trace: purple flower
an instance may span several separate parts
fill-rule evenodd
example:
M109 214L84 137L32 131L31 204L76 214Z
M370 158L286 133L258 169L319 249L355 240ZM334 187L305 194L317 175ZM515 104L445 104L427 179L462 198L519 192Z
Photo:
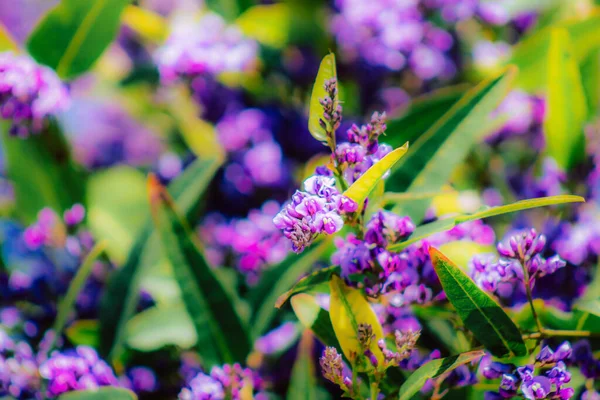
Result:
M295 323L291 322L287 322L269 332L255 341L255 348L263 354L275 354L284 350L289 347L298 336L298 329Z
M163 81L169 83L181 78L190 78L203 75L216 75L228 72L245 72L253 69L257 62L258 44L254 41L244 37L240 30L234 26L228 26L219 14L206 13L197 21L189 17L184 17L174 23L172 31L165 44L157 52L155 57Z
M524 382L521 388L523 394L525 398L530 400L539 399L543 399L547 397L551 390L551 380L543 376L537 376L529 380Z
M21 137L26 137L32 133L40 133L44 127L49 117L54 116L67 109L70 104L70 99L67 89L52 69L39 65L33 60L27 56L14 54L10 52L2 52L0 56L0 117L13 122L9 133Z

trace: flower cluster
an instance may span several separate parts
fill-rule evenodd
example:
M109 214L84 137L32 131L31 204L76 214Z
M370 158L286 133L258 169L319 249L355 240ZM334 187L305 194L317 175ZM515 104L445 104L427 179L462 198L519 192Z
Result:
M332 234L341 230L344 224L343 215L355 212L359 206L354 201L342 195L336 187L336 180L331 176L315 175L305 180L304 185L305 191L296 191L292 198L273 219L275 226L283 231L284 236L292 241L292 249L297 252L301 252L321 233Z
M78 346L76 349L64 352L54 351L47 360L40 365L39 370L41 377L47 380L47 396L54 397L70 391L88 389L93 389L102 386L118 386L119 382L110 366L106 362L99 358L97 353L93 348L85 346Z
M62 219L55 211L49 208L44 208L39 212L37 221L26 229L23 237L26 244L31 250L35 250L45 246L57 248L64 248L70 254L75 257L79 257L84 250L91 248L93 241L88 232L77 232L78 225L82 222L85 216L85 208L80 204L75 204L69 209L65 211Z
M206 374L202 372L198 373L179 394L179 400L223 400L227 399L238 400L245 398L244 393L251 395L262 390L263 383L258 374L248 368L242 368L240 364L226 364L220 367L216 366L211 369L210 374ZM254 398L260 398L260 395Z
M29 344L24 341L15 341L9 337L2 327L0 327L0 396L9 396L18 399L30 398L36 396L39 390L41 381L38 372L38 366L35 354Z
M543 147L543 140L541 136L543 123L546 110L545 102L542 97L531 95L520 90L512 90L506 97L500 105L494 112L491 117L494 118L507 118L503 125L497 130L491 133L487 139L490 142L496 142L510 138L528 135L527 137L532 136L534 145L538 148Z
M283 260L289 251L289 242L273 224L273 217L278 213L280 206L276 201L269 201L259 209L251 210L245 219L227 219L220 214L214 213L207 216L198 229L202 242L206 247L206 253L210 263L215 266L230 265L235 266L246 278L249 284L257 282L262 271L270 265L274 265Z
M50 116L54 116L68 108L70 101L67 89L52 69L39 65L33 60L27 56L14 54L10 52L2 52L0 56L0 117L12 122L10 133L15 136L26 137L30 134L41 132Z
M187 78L192 79L197 76L208 75L216 75L228 72L242 72L252 70L256 63L258 48L257 42L244 37L237 27L227 25L220 15L212 13L206 13L197 21L187 18L176 22L170 35L165 44L157 51L155 59L160 71L161 79L165 82L172 82L180 78Z
M470 263L471 276L478 285L487 291L494 292L498 291L500 295L506 296L512 292L512 286L517 282L522 282L532 290L537 279L554 273L559 269L565 267L566 263L557 255L547 258L541 257L546 245L546 237L531 229L531 230L518 233L508 237L505 241L498 243L497 250L501 257L497 262L494 256L489 254L478 255L473 258Z
M567 369L566 363L572 355L572 349L569 342L564 342L553 351L549 346L544 346L536 357L535 363L517 367L511 364L505 364L498 362L492 362L482 369L482 375L487 379L501 379L498 392L486 392L486 399L504 399L516 397L521 393L524 398L529 400L542 399L570 399L574 394L574 389L564 386L571 381L571 374ZM535 375L536 368L546 370L541 374Z

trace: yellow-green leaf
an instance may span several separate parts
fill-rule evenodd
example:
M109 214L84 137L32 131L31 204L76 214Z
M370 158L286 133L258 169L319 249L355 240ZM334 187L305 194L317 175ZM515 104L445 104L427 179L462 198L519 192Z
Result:
M358 179L344 192L344 196L356 201L360 206L382 178L406 153L409 147L408 142L402 146L394 150L372 166Z
M469 262L475 255L480 254L493 252L494 248L491 246L487 246L468 240L459 240L443 244L439 248L439 250L456 263L460 267L465 271Z
M19 48L11 34L8 31L4 25L0 22L0 52L5 51L9 51L18 52Z
M324 345L334 347L340 351L341 347L332 326L331 319L329 312L321 307L314 296L305 293L301 293L294 296L290 301L293 311L300 322L306 329L310 329L314 334Z
M283 48L287 43L289 35L292 16L291 11L288 5L283 3L273 4L257 5L250 8L240 15L236 21L237 24L245 35L254 39L264 45L279 49Z
M323 108L320 103L320 99L325 98L327 94L324 88L325 81L333 78L337 78L336 65L334 54L329 54L324 57L320 65L318 73L314 84L310 101L309 130L314 138L322 142L327 142L327 136L324 128L320 125L319 121L323 118ZM338 99L334 99L334 105L337 105Z
M151 42L160 43L166 39L168 35L168 27L163 17L147 9L132 5L128 5L124 10L121 18L123 23L143 38Z
M358 353L360 349L359 343L357 338L358 326L362 323L368 324L372 326L376 340L372 340L370 349L375 355L381 364L383 361L383 355L377 344L377 340L384 337L382 328L375 313L361 291L347 286L342 279L335 275L333 275L330 281L330 316L332 325L343 352L347 359L352 360L351 353Z
M583 128L586 119L587 109L587 104L578 65L571 51L571 42L568 32L564 29L556 29L551 31L550 38L550 44L547 61L547 102L548 110L544 125L544 129L548 154L554 158L561 167L568 168L583 155L583 145L584 141Z

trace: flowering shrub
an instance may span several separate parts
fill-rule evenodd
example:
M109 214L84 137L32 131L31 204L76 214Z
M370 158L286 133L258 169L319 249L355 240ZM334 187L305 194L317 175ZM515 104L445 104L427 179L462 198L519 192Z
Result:
M600 124L600 10L593 0L566 1L452 0L217 1L121 0L27 0L0 6L0 399L128 400L407 399L600 399Z

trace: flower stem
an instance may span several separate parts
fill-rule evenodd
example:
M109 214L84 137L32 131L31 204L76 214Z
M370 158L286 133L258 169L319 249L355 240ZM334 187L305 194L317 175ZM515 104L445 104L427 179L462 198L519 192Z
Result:
M522 336L524 340L531 339L537 339L553 337L600 337L600 332L581 331L575 330L561 330L547 329L543 329L542 332L538 332Z
M536 323L537 328L540 333L544 331L544 329L538 316L534 305L533 300L531 286L531 281L526 263L522 258L521 263L524 274L524 282L526 290L527 297L532 313L532 315Z

